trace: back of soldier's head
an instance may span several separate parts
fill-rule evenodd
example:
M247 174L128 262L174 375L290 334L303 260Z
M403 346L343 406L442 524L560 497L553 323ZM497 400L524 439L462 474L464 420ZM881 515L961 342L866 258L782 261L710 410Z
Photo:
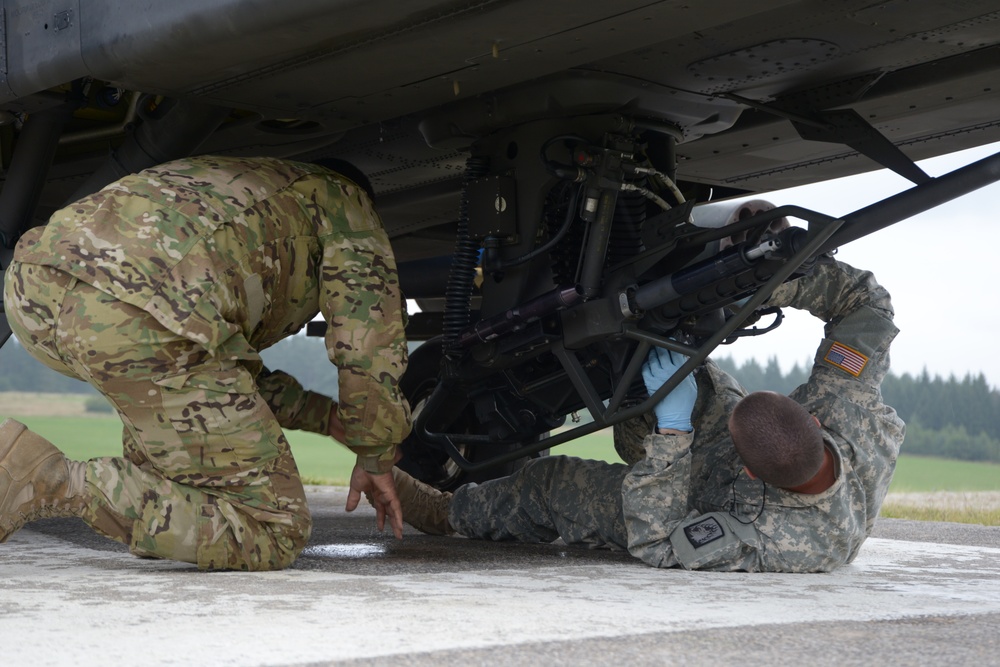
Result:
M819 470L822 464L824 446L821 432L813 416L800 405L788 397L774 392L754 392L745 397L737 404L729 421L731 435L738 454L751 473L768 484L784 488L791 488L809 481Z

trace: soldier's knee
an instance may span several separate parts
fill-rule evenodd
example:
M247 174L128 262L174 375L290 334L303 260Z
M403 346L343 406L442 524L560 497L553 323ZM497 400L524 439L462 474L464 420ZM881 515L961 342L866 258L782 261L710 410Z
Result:
M558 479L566 463L566 457L560 456L548 456L530 460L517 474L517 480L515 486L516 492L520 495L529 495L533 493L544 492L552 486L554 480Z
M291 565L308 542L311 534L312 520L305 504L295 508L272 508L268 511L261 508L251 508L224 498L212 498L210 503L199 505L194 530L195 552L189 562L195 562L201 570L223 570L262 571L283 569Z
M286 568L294 562L308 543L311 536L312 526L311 518L307 513L303 516L296 517L292 526L275 532L273 536L274 548L273 566L269 566L263 569L277 570Z

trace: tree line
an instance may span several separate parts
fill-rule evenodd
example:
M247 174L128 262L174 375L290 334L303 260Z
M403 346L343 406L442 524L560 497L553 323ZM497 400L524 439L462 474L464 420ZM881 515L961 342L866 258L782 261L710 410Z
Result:
M903 452L974 461L1000 462L1000 392L990 386L983 375L967 375L963 378L931 376L926 371L918 376L889 374L883 383L882 390L886 403L895 408L908 427ZM326 361L326 352L321 338L294 336L263 352L264 361L271 369L281 369L293 375L307 388L336 397L338 392L336 369ZM45 369L12 339L0 349L0 391L19 391L65 393L97 393L85 383ZM763 365L753 359L737 366L728 356L715 359L722 368L734 376L750 391L767 389L787 394L808 378L809 369L797 364L787 373L783 373L775 357Z

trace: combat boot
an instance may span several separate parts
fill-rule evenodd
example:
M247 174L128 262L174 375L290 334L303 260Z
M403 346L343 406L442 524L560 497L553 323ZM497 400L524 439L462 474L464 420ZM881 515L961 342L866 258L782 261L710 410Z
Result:
M85 463L70 461L52 444L13 419L7 419L0 426L0 542L5 542L11 534L28 522L41 518L80 516L85 506Z
M448 521L448 512L452 496L450 492L443 492L416 479L398 468L393 468L392 472L396 489L402 508L404 521L415 528L427 534L436 535L454 535L455 531Z

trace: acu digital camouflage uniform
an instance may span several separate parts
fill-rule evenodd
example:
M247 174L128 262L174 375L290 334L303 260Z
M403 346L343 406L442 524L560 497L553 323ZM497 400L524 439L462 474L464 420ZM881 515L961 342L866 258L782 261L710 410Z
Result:
M894 410L883 403L879 387L889 367L888 347L897 333L888 293L869 274L837 262L821 262L810 275L780 287L769 304L805 309L826 322L826 337L819 348L809 380L790 395L820 420L824 439L836 460L836 481L830 489L814 495L794 493L751 479L744 472L728 431L728 419L736 403L748 392L710 361L696 371L698 397L693 413L694 432L684 435L651 434L653 422L639 419L615 427L618 448L627 458L641 446L646 455L630 466L562 457L539 458L511 477L457 489L452 499L448 517L453 528L466 536L500 540L549 541L561 536L567 543L620 547L653 566L695 569L793 572L830 571L853 560L871 530L887 490L905 429Z
M326 342L329 358L339 369L339 416L360 465L369 472L388 472L397 445L410 431L409 411L397 385L406 363L401 297L390 244L365 192L353 183L321 167L271 159L196 158L172 162L124 178L54 214L46 228L33 230L21 238L7 276L5 296L12 328L25 347L51 368L88 381L111 401L123 421L124 458L97 458L86 463L87 505L83 518L96 530L129 545L134 554L195 562L202 568L271 569L290 565L310 537L311 522L298 472L281 426L328 434L332 399L303 389L291 376L266 371L257 352L296 332L320 311L328 323Z

